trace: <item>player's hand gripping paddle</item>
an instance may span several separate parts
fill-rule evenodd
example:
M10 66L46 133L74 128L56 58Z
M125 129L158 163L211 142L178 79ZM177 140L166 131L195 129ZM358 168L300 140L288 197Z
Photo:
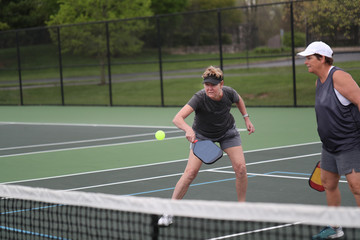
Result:
M316 165L314 170L309 179L309 183L310 187L320 192L326 191L325 190L323 185L322 185L320 173L321 171L320 164L320 160Z
M210 140L195 140L194 143L193 151L195 155L196 156L203 162L206 164L211 164L215 162L223 156L223 151L214 143Z

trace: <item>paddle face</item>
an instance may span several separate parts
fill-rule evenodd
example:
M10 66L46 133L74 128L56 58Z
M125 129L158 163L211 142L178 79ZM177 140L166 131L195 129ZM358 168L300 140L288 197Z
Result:
M320 164L320 160L316 165L314 170L309 179L309 183L310 187L320 192L326 191L325 190L322 184L321 180L320 171L321 171Z
M196 156L203 162L206 164L211 164L215 162L223 156L223 151L214 143L210 140L205 140L201 141L195 140L194 143L193 151L195 155Z

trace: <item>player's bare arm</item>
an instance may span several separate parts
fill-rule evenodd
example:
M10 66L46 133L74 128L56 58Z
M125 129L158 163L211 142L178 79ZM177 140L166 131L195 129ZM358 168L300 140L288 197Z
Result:
M246 110L245 104L243 100L239 94L239 102L235 103L240 112L243 116L245 116L244 118L246 126L247 129L249 134L254 133L255 131L255 129L252 123L251 122Z
M342 95L354 104L358 106L360 112L360 88L351 76L351 75L343 71L336 71L333 76L334 84L334 88Z
M194 111L192 107L190 105L186 104L175 116L173 120L173 122L177 127L185 132L186 138L187 138L189 142L194 142L195 138L195 133L192 128L192 127L188 125L185 121L186 118Z

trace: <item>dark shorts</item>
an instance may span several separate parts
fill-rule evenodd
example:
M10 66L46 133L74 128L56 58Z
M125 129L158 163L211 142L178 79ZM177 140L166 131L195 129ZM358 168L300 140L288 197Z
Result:
M324 149L322 149L321 160L321 168L328 171L339 174L340 175L346 175L350 173L354 170L356 171L354 172L360 172L360 149L357 149L348 151L344 151L337 153L333 153L329 152Z
M228 148L237 146L241 146L241 140L240 135L234 124L233 128L229 129L224 135L218 138L208 138L198 133L196 133L196 138L199 140L210 140L214 142L218 142L219 143L222 150L224 150ZM193 146L192 145L194 144L191 144L191 150Z

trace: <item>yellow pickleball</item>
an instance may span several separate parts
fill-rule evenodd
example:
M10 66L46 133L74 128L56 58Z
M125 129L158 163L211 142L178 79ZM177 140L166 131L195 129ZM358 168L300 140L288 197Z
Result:
M155 138L158 140L163 140L165 137L165 132L161 130L158 130L155 134Z

